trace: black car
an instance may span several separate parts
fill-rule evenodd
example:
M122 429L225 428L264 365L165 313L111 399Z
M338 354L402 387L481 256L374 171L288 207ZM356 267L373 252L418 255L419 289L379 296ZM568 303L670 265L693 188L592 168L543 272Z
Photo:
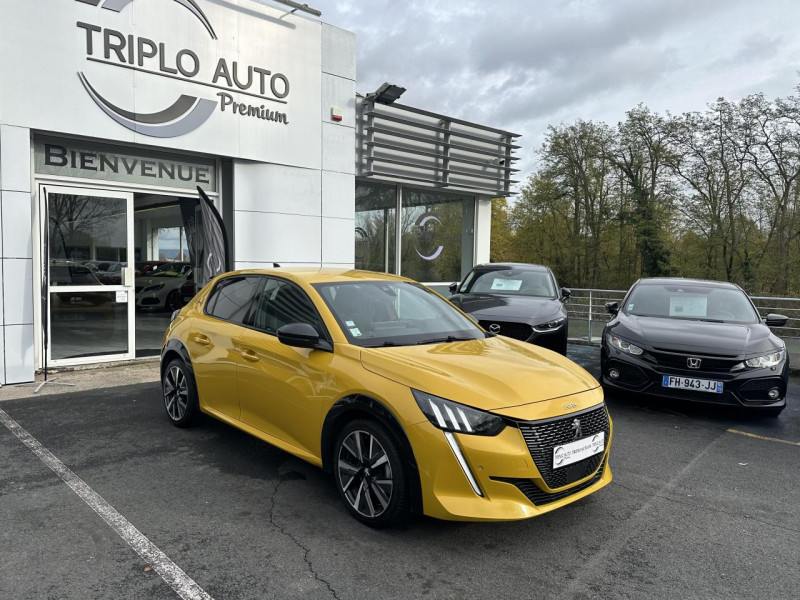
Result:
M479 321L480 325L489 332L536 344L566 355L568 319L564 303L570 296L570 291L564 287L560 289L553 274L549 268L539 265L511 263L477 265L461 283L454 283L449 287L452 294L450 302Z
M737 285L714 281L657 278L640 280L631 287L621 305L610 303L606 305L613 317L605 327L601 344L602 384L608 387L666 397L755 408L766 414L777 416L785 407L789 368L789 361L784 342L768 329L787 325L787 316L770 314L763 321L748 295Z

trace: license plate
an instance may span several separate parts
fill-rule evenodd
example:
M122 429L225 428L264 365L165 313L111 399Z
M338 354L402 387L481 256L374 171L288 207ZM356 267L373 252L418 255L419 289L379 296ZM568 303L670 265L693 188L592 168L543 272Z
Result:
M557 446L553 449L553 467L554 469L572 464L603 452L604 448L605 436L604 431L593 436L588 437L569 443Z
M664 375L662 381L662 387L668 388L681 389L711 393L722 394L724 386L723 382L696 378Z

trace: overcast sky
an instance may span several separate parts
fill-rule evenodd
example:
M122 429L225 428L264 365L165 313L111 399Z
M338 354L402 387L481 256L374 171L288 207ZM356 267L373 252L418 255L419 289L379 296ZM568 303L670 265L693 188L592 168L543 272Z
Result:
M407 87L403 103L523 134L520 153L524 176L534 168L534 150L540 146L546 125L581 119L617 123L629 109L642 102L656 111L677 113L702 109L720 95L733 100L760 90L770 97L791 95L800 80L800 36L797 32L800 10L799 0L436 0L302 0L323 12L322 20L358 34L358 92L373 92L384 80Z

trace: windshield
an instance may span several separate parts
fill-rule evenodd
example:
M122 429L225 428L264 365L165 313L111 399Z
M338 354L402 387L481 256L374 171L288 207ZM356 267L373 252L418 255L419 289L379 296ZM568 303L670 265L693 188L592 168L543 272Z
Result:
M486 334L445 300L420 286L402 281L361 281L353 282L315 284L314 286L330 309L349 342L358 346L369 347L422 344L484 338Z
M732 323L760 323L760 317L742 290L731 288L722 288L697 284L653 284L636 285L626 302L624 310L627 314L689 320Z
M501 294L555 298L556 294L552 276L547 270L536 270L512 267L492 270L473 270L464 281L459 290L460 293L483 294Z

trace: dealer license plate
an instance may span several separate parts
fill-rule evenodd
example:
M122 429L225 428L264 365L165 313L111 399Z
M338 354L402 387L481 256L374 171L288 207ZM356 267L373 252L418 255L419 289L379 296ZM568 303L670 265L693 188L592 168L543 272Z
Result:
M605 436L604 431L593 436L588 437L569 443L557 446L553 449L553 468L560 468L580 461L603 452L604 448Z
M662 387L669 388L681 389L719 394L723 394L723 382L710 380L687 377L664 375L662 381Z

